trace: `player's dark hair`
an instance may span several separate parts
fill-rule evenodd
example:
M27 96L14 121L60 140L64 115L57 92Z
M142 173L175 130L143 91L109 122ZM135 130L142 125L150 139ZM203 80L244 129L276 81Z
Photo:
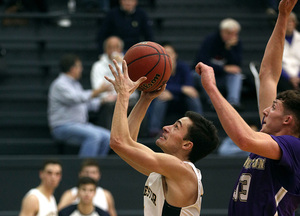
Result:
M60 161L56 159L48 159L44 161L40 169L41 170L45 170L46 166L50 164L56 164L61 166L62 168L62 165Z
M193 147L191 151L189 156L189 160L194 163L195 162L203 158L217 148L217 147L219 143L218 133L216 128L212 122L206 119L201 115L198 113L191 111L189 111L185 113L186 117L190 118L193 123L193 125L188 128L188 132L185 138L183 139L192 141L193 143Z
M287 115L290 111L295 118L294 119L296 124L295 125L294 133L298 134L298 137L300 137L300 91L298 90L287 90L278 94L277 97L278 100L282 101L285 112Z
M89 177L82 177L80 178L79 178L77 186L79 188L84 185L88 184L92 184L95 185L95 189L97 186L97 182L93 179Z
M84 159L81 164L80 168L80 172L86 167L90 166L94 166L98 168L99 172L100 171L100 167L98 161L94 159L90 158L86 158L88 159Z
M76 61L80 60L80 59L77 55L73 54L66 54L64 55L63 55L60 61L59 65L61 72L67 73L71 68L75 65Z

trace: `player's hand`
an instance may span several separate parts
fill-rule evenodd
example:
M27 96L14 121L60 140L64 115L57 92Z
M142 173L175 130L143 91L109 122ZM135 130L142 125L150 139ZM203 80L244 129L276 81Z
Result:
M213 68L201 62L200 62L196 65L195 70L201 77L201 82L203 87L206 91L207 93L210 89L211 88L216 87L216 82Z
M141 93L141 97L148 98L146 99L152 100L154 99L163 93L165 89L167 84L164 84L163 86L156 90L151 92L146 92L142 91Z
M287 17L288 17L291 12L296 4L298 0L281 0L279 4L278 11L279 9L279 15L283 15Z
M105 75L105 79L111 83L112 83L115 89L118 94L131 94L137 89L139 85L147 79L146 77L142 77L140 78L135 82L130 79L128 75L128 70L127 65L125 60L123 60L122 65L123 73L122 71L118 64L116 60L113 60L116 70L114 69L112 65L109 64L109 67L115 79L114 81L106 76Z

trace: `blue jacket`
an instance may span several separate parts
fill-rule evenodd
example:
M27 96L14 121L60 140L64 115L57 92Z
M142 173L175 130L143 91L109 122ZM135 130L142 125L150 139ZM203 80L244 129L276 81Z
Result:
M224 65L231 65L232 64L237 65L241 67L242 59L242 43L239 39L238 45L234 46L229 50L225 49L225 44L221 38L220 33L219 31L216 32L211 34L206 37L203 42L196 56L193 67L195 67L197 63L201 61L202 62L214 68L214 69L216 76L224 75L226 73L223 69ZM221 62L224 64L218 64L215 62Z
M188 64L180 60L177 60L177 64L175 74L171 74L170 79L168 80L166 89L170 91L173 95L175 100L179 99L182 94L181 88L183 87L181 86L193 86L193 81L192 72Z

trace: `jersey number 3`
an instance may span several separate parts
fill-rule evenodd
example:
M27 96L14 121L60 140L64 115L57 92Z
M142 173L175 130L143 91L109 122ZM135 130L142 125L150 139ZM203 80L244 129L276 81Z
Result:
M252 175L248 173L243 173L240 177L239 181L236 188L233 193L233 200L236 201L240 200L240 202L247 202L248 194Z

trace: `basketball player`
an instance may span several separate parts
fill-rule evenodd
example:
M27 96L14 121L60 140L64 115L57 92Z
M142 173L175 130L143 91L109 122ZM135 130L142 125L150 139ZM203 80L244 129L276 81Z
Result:
M114 199L111 193L107 190L99 186L96 189L96 194L94 197L93 202L96 207L98 207L103 210L109 212L110 216L117 216L117 214L114 203ZM86 159L82 162L79 173L79 178L85 177L89 177L93 179L98 183L101 177L100 167L96 159ZM58 205L58 209L60 210L69 205L73 203L77 203L79 202L78 193L78 187L74 187L64 192L62 196Z
M137 142L137 138L141 123L152 100L162 93L165 90L166 84L159 90L150 93L142 92L140 98L127 119L127 112L130 94L147 78L145 76L134 82L128 76L127 66L125 61L123 61L123 73L118 66L116 61L114 61L116 72L111 65L109 66L115 79L105 78L113 84L118 95L115 107L111 131L111 147L121 158L138 171L148 176L144 190L144 216L179 215L184 215L199 216L200 213L203 190L200 171L194 166L194 162L204 157L216 148L218 144L217 130L214 125L199 114L192 112L187 112L186 116L178 120L172 125L164 126L162 135L156 140L156 144L161 148L164 153L156 153L149 148Z
M97 182L93 179L89 177L83 177L79 179L78 186L78 193L79 203L77 204L72 204L68 206L60 211L59 212L59 216L110 216L107 212L96 206L94 206L93 202L94 196L95 198L96 192Z
M215 83L214 72L212 68L202 63L197 63L196 70L201 76L202 84L211 99L223 127L229 136L242 150L251 152L244 164L230 201L228 216L234 216L263 215L268 216L272 215L277 216L290 215L294 215L295 211L300 203L300 119L300 92L295 90L288 90L277 95L276 89L281 72L281 67L285 36L286 29L289 16L297 1L298 0L281 0L279 7L279 14L275 27L267 45L261 65L260 74L259 107L259 112L262 125L260 132L256 132L252 130L220 93Z
M40 185L36 188L30 190L25 196L22 202L21 210L19 216L53 216L57 215L57 208L56 201L53 195L56 188L59 184L61 179L62 173L62 167L59 161L52 160L45 161L39 174L41 181Z

